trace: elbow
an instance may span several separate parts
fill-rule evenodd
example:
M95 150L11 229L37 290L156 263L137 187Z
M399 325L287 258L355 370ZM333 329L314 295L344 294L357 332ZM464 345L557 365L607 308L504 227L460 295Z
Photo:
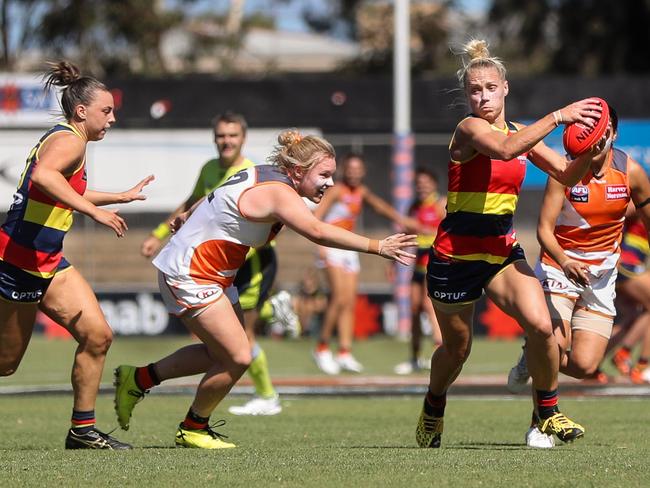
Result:
M567 187L572 187L578 183L581 179L578 175L574 176L570 175L568 175L565 173L561 173L557 175L556 174L555 178L558 182Z
M31 174L30 177L31 182L35 185L40 189L42 190L45 184L45 178L43 172L39 169L38 165Z

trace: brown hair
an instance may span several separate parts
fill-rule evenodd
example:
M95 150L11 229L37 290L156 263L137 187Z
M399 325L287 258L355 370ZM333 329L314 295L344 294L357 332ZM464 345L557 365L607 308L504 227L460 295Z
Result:
M297 129L289 129L280 133L278 137L278 143L267 161L276 165L288 172L291 168L298 166L304 170L308 170L324 157L336 158L335 151L332 145L323 138L313 135L302 136Z
M89 105L94 98L96 90L109 91L103 83L92 77L88 76L82 76L79 69L73 64L66 61L60 61L57 63L48 63L48 69L45 73L44 77L46 90L48 90L53 86L59 86L64 87L61 94L61 104L64 116L69 121L73 118L76 105Z
M242 114L228 110L215 116L212 121L212 125L216 130L216 126L221 122L226 123L234 123L239 124L241 128L244 135L246 135L247 130L248 126L247 122L245 118Z
M463 67L457 71L457 75L461 89L465 89L466 85L467 74L471 69L478 68L495 68L503 81L506 77L506 69L501 59L490 55L487 41L482 40L473 39L463 46L460 55L463 63Z

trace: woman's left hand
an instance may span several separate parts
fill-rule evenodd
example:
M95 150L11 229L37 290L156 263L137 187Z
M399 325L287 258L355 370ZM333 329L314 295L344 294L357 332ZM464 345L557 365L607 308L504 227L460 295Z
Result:
M141 193L144 187L148 185L149 183L155 179L155 175L149 175L132 188L122 193L121 203L128 203L137 200L144 200L148 197Z

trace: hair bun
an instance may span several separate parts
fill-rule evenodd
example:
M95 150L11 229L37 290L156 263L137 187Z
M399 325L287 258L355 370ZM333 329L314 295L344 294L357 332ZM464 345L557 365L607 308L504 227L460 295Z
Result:
M488 43L484 40L473 39L465 45L464 49L470 59L489 58L490 56L488 47Z
M279 144L286 147L290 147L300 142L303 137L300 132L294 129L286 130L279 134L278 139Z

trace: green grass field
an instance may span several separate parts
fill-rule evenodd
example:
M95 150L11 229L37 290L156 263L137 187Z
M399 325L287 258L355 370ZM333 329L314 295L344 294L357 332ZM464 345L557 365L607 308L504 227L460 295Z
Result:
M531 412L528 399L449 398L442 450L424 450L415 447L414 430L422 399L415 397L354 397L283 398L283 414L273 417L241 418L225 413L228 405L244 400L240 397L225 400L212 419L225 418L228 422L223 431L238 448L216 452L173 449L174 432L192 400L189 396L151 395L136 408L130 431L113 433L138 448L129 452L66 451L62 448L71 408L70 395L0 396L0 406L4 427L0 442L0 469L3 486L303 486L308 487L369 486L488 486L604 486L608 487L649 486L650 427L647 400L621 399L562 399L563 410L584 424L588 432L583 440L545 452L524 447L523 438ZM48 342L36 337L17 375L0 380L0 385L67 383L73 343L61 341ZM117 339L109 356L107 370L121 362L144 364L186 341L175 339ZM266 341L265 345L275 375L317 374L308 356L311 343ZM517 355L518 343L478 341L466 370L473 373L505 373ZM388 340L372 340L358 344L357 351L370 374L388 374L394 364L404 358L408 346ZM96 409L100 428L107 430L116 425L110 395L101 395Z

